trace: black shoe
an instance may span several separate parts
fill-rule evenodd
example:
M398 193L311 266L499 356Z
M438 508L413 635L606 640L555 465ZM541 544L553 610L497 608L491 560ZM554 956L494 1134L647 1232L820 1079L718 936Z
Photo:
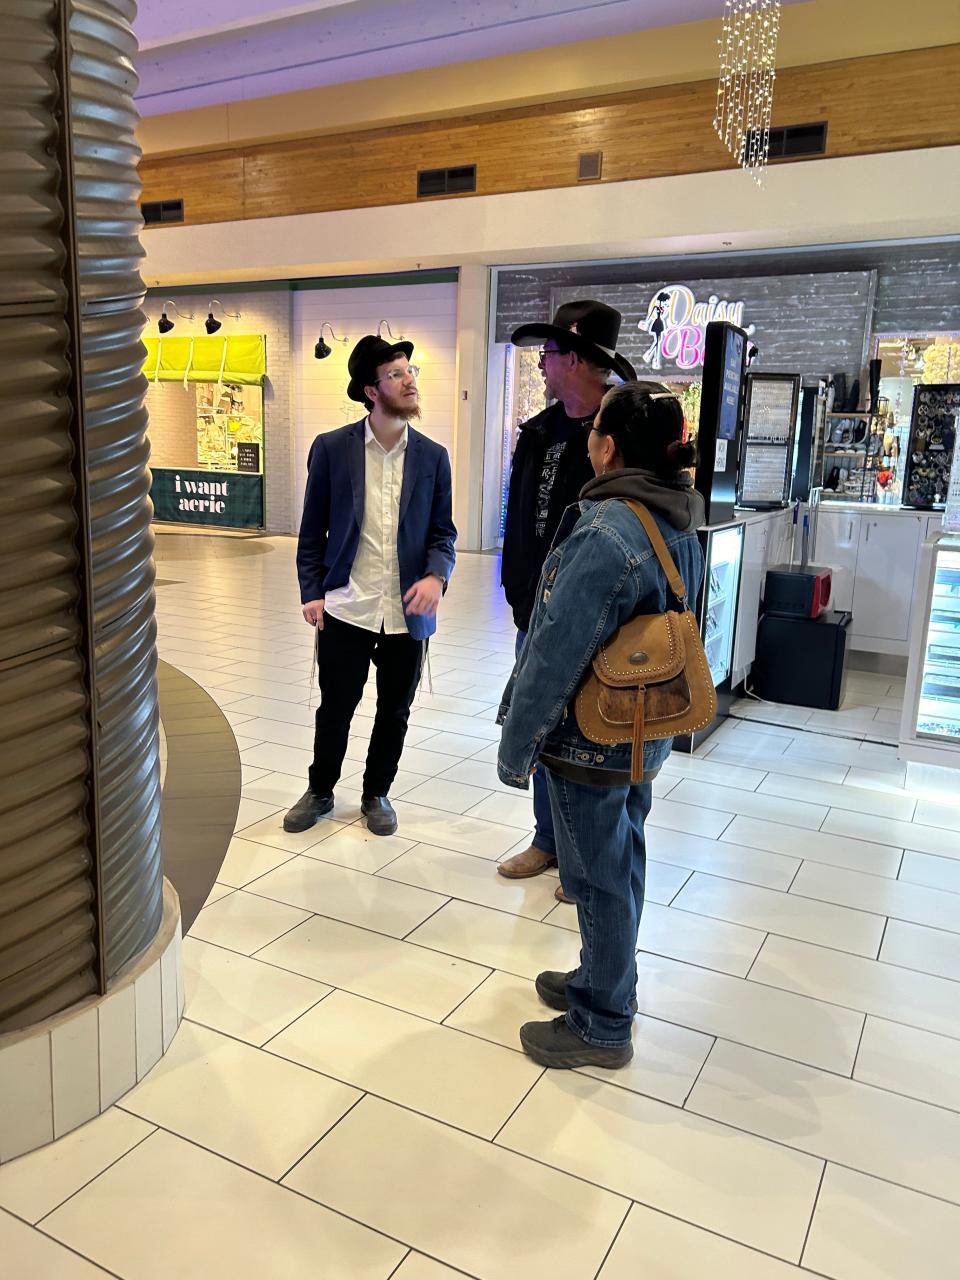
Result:
M302 832L312 827L322 817L331 812L334 806L334 797L330 795L321 796L308 789L292 808L288 810L283 820L283 829L288 832Z
M398 822L396 813L386 796L371 796L361 798L361 814L367 818L367 828L370 833L379 836L388 836L393 834L397 831Z
M573 1068L589 1066L617 1068L627 1065L633 1057L633 1047L631 1042L616 1046L601 1046L588 1043L575 1033L568 1024L564 1015L551 1021L525 1023L520 1030L520 1041L525 1052L541 1066L556 1068Z
M568 1007L566 992L566 987L576 974L576 970L564 973L557 971L545 971L540 973L535 980L536 991L545 1004L554 1009L561 1011L566 1011ZM630 1002L631 1012L636 1015L638 1011L638 1003L635 995Z

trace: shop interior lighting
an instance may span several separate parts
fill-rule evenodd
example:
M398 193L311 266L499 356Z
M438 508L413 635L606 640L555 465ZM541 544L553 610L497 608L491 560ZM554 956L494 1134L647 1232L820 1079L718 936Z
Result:
M167 316L168 308L176 312L179 317L189 321L194 320L194 315L180 312L172 300L168 300L164 303L160 319L158 322L158 329L161 335L168 333L175 327L173 321Z
M394 335L387 320L381 320L378 324L377 333L377 337L382 337L382 331L385 326L388 336L395 341L397 340L397 335ZM402 332L399 335L399 339L403 339L404 336Z
M222 322L214 318L213 311L213 307L218 306L224 316L233 319L240 319L240 313L231 313L225 310L222 303L216 299L212 299L208 305L208 314L205 324L206 332L211 335L217 332L222 326Z
M348 337L339 338L335 333L332 326L327 322L322 322L320 330L319 338L314 350L315 358L319 360L325 359L332 354L332 349L323 338L324 330L329 330L330 336L333 341L346 345L349 341Z

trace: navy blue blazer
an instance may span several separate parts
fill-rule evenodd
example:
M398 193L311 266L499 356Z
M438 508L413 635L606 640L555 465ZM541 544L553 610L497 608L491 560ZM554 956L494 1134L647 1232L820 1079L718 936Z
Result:
M308 455L308 475L297 552L297 567L303 603L324 598L327 592L347 586L359 543L365 501L365 419L316 437ZM397 548L402 596L417 581L432 572L449 581L455 562L456 529L452 519L451 467L445 448L409 427L400 502ZM407 616L407 627L414 639L424 640L436 631L436 617Z

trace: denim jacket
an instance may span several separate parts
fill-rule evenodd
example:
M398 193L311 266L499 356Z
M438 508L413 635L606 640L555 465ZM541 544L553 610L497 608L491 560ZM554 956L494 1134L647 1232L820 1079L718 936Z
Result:
M503 727L497 774L505 784L526 790L535 761L543 754L586 768L630 773L632 744L594 745L579 730L572 702L582 677L600 645L631 617L677 607L643 526L623 500L585 500L566 510L541 575L529 632L503 697L497 720ZM649 506L687 588L690 601L695 601L703 573L703 558L695 527L678 530L651 501ZM672 738L645 743L644 768L647 779L655 774L671 750Z

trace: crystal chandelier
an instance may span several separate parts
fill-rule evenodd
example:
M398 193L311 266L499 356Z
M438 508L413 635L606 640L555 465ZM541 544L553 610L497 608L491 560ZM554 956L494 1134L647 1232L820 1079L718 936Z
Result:
M720 47L720 72L714 126L721 140L740 165L761 185L769 151L769 133L774 89L776 52L780 21L781 0L725 0Z

